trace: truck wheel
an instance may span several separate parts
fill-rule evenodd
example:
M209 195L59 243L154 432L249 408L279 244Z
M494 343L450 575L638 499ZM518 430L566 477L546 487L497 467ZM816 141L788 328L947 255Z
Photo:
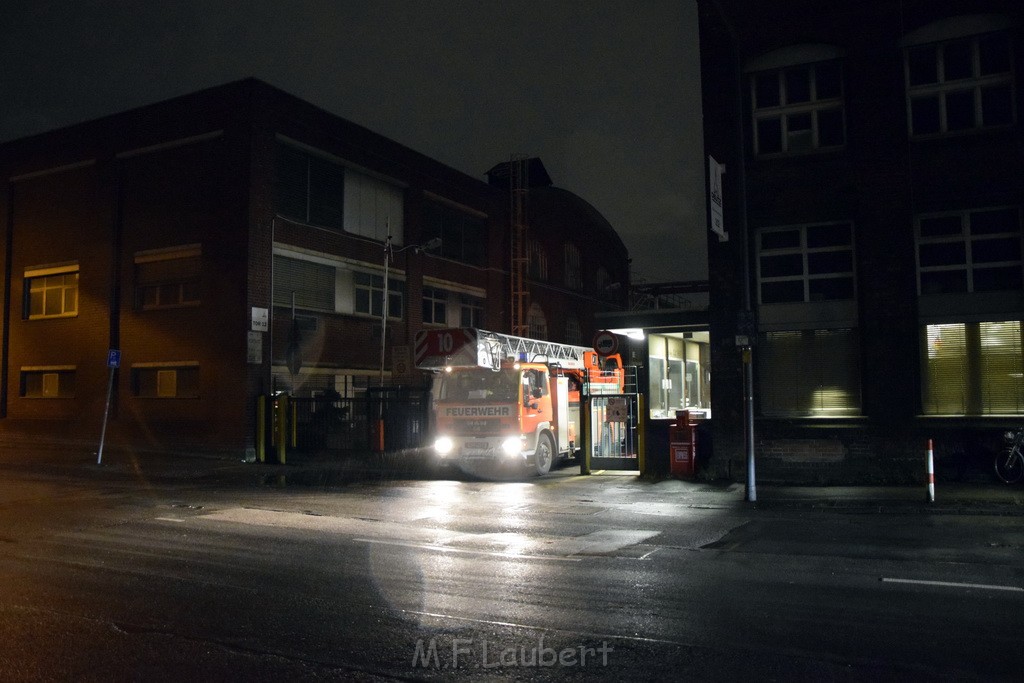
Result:
M536 449L534 457L535 468L537 475L543 475L550 472L554 458L554 445L551 436L545 432L539 435Z

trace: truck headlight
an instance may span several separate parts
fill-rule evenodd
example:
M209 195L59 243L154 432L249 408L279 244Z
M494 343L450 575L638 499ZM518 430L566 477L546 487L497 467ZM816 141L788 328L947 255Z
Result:
M517 436L509 437L503 440L501 446L503 453L509 456L515 456L520 454L522 447L521 437Z
M454 441L449 437L443 436L435 440L434 448L437 454L441 456L446 456L454 449Z

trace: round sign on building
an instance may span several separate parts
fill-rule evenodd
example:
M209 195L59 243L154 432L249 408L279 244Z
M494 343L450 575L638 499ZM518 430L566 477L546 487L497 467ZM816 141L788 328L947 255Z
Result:
M593 341L593 348L600 356L605 357L615 354L618 350L618 338L614 333L608 330L601 330L595 334Z

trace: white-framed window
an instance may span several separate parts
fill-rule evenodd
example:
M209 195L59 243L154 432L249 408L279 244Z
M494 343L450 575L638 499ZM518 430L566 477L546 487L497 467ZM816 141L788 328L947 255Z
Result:
M759 289L759 304L769 304L845 300L855 298L853 225L845 222L762 228L758 233L758 258L757 265Z
M581 264L581 256L579 248L574 243L566 243L564 250L564 266L565 280L564 284L571 289L582 289L583 283Z
M379 317L383 314L384 298L384 276L357 271L352 274L354 288L355 312ZM398 320L404 316L404 284L401 280L388 278L388 305L387 318Z
M24 272L24 318L30 320L50 318L72 317L78 315L79 269L78 264L47 267L27 268Z
M904 66L909 130L912 137L938 135L987 128L1011 126L1015 120L1013 62L1013 52L1010 37L1006 31L993 31L978 35L953 37L947 40L906 46L904 50Z
M990 208L923 214L915 218L915 234L917 245L918 292L922 295L1018 290L1024 288L1024 277L1022 253L1021 211L1019 207L996 207Z
M294 303L299 308L333 312L335 308L336 286L336 268L323 263L275 254L273 258L273 303L278 306L290 306Z
M75 392L76 366L27 366L20 369L20 384L19 395L24 398L74 398Z
M925 346L922 355L922 409L926 415L977 415L1024 414L1024 359L1021 342L1021 322L1017 320L1003 321L937 324L922 326L922 342Z
M528 269L529 275L532 279L540 281L548 281L548 256L540 242L536 240L529 240L527 245L528 255Z
M139 398L173 399L178 398L199 398L199 363L192 361L172 362L139 363L131 366L131 379L133 395Z
M448 292L442 289L431 287L423 287L422 305L423 323L428 324L446 325L449 295Z
M856 329L812 329L808 330L774 331L762 333L759 338L758 354L759 402L761 414L772 417L839 417L860 415L861 406L858 333Z
M755 154L762 155L805 152L816 150L840 148L845 144L845 133L842 76L839 59L830 59L812 64L796 64L752 73L750 79Z
M529 332L529 336L536 339L546 340L548 337L548 329L546 317L542 309L538 303L532 303L528 311L527 321Z
M194 306L200 303L201 246L197 244L163 249L148 250L136 253L134 258L136 291L136 308L140 310Z
M462 295L460 303L460 326L465 328L470 327L477 328L481 328L485 327L484 312L484 300L466 295Z

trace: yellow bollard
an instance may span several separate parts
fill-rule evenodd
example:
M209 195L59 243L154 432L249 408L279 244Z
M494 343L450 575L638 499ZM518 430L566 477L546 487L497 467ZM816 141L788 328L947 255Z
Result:
M258 462L265 462L266 458L266 396L262 395L257 398L256 413L256 454Z
M581 435L581 466L580 475L591 475L591 455L592 445L591 424L591 417L590 413L591 407L590 398L586 397L581 403L581 420L582 424Z
M276 423L276 439L277 459L279 464L286 464L287 425L288 403L288 398L286 394L282 394L278 399L275 413Z
M290 420L290 447L294 449L297 447L297 403L289 400L290 410L289 418Z

